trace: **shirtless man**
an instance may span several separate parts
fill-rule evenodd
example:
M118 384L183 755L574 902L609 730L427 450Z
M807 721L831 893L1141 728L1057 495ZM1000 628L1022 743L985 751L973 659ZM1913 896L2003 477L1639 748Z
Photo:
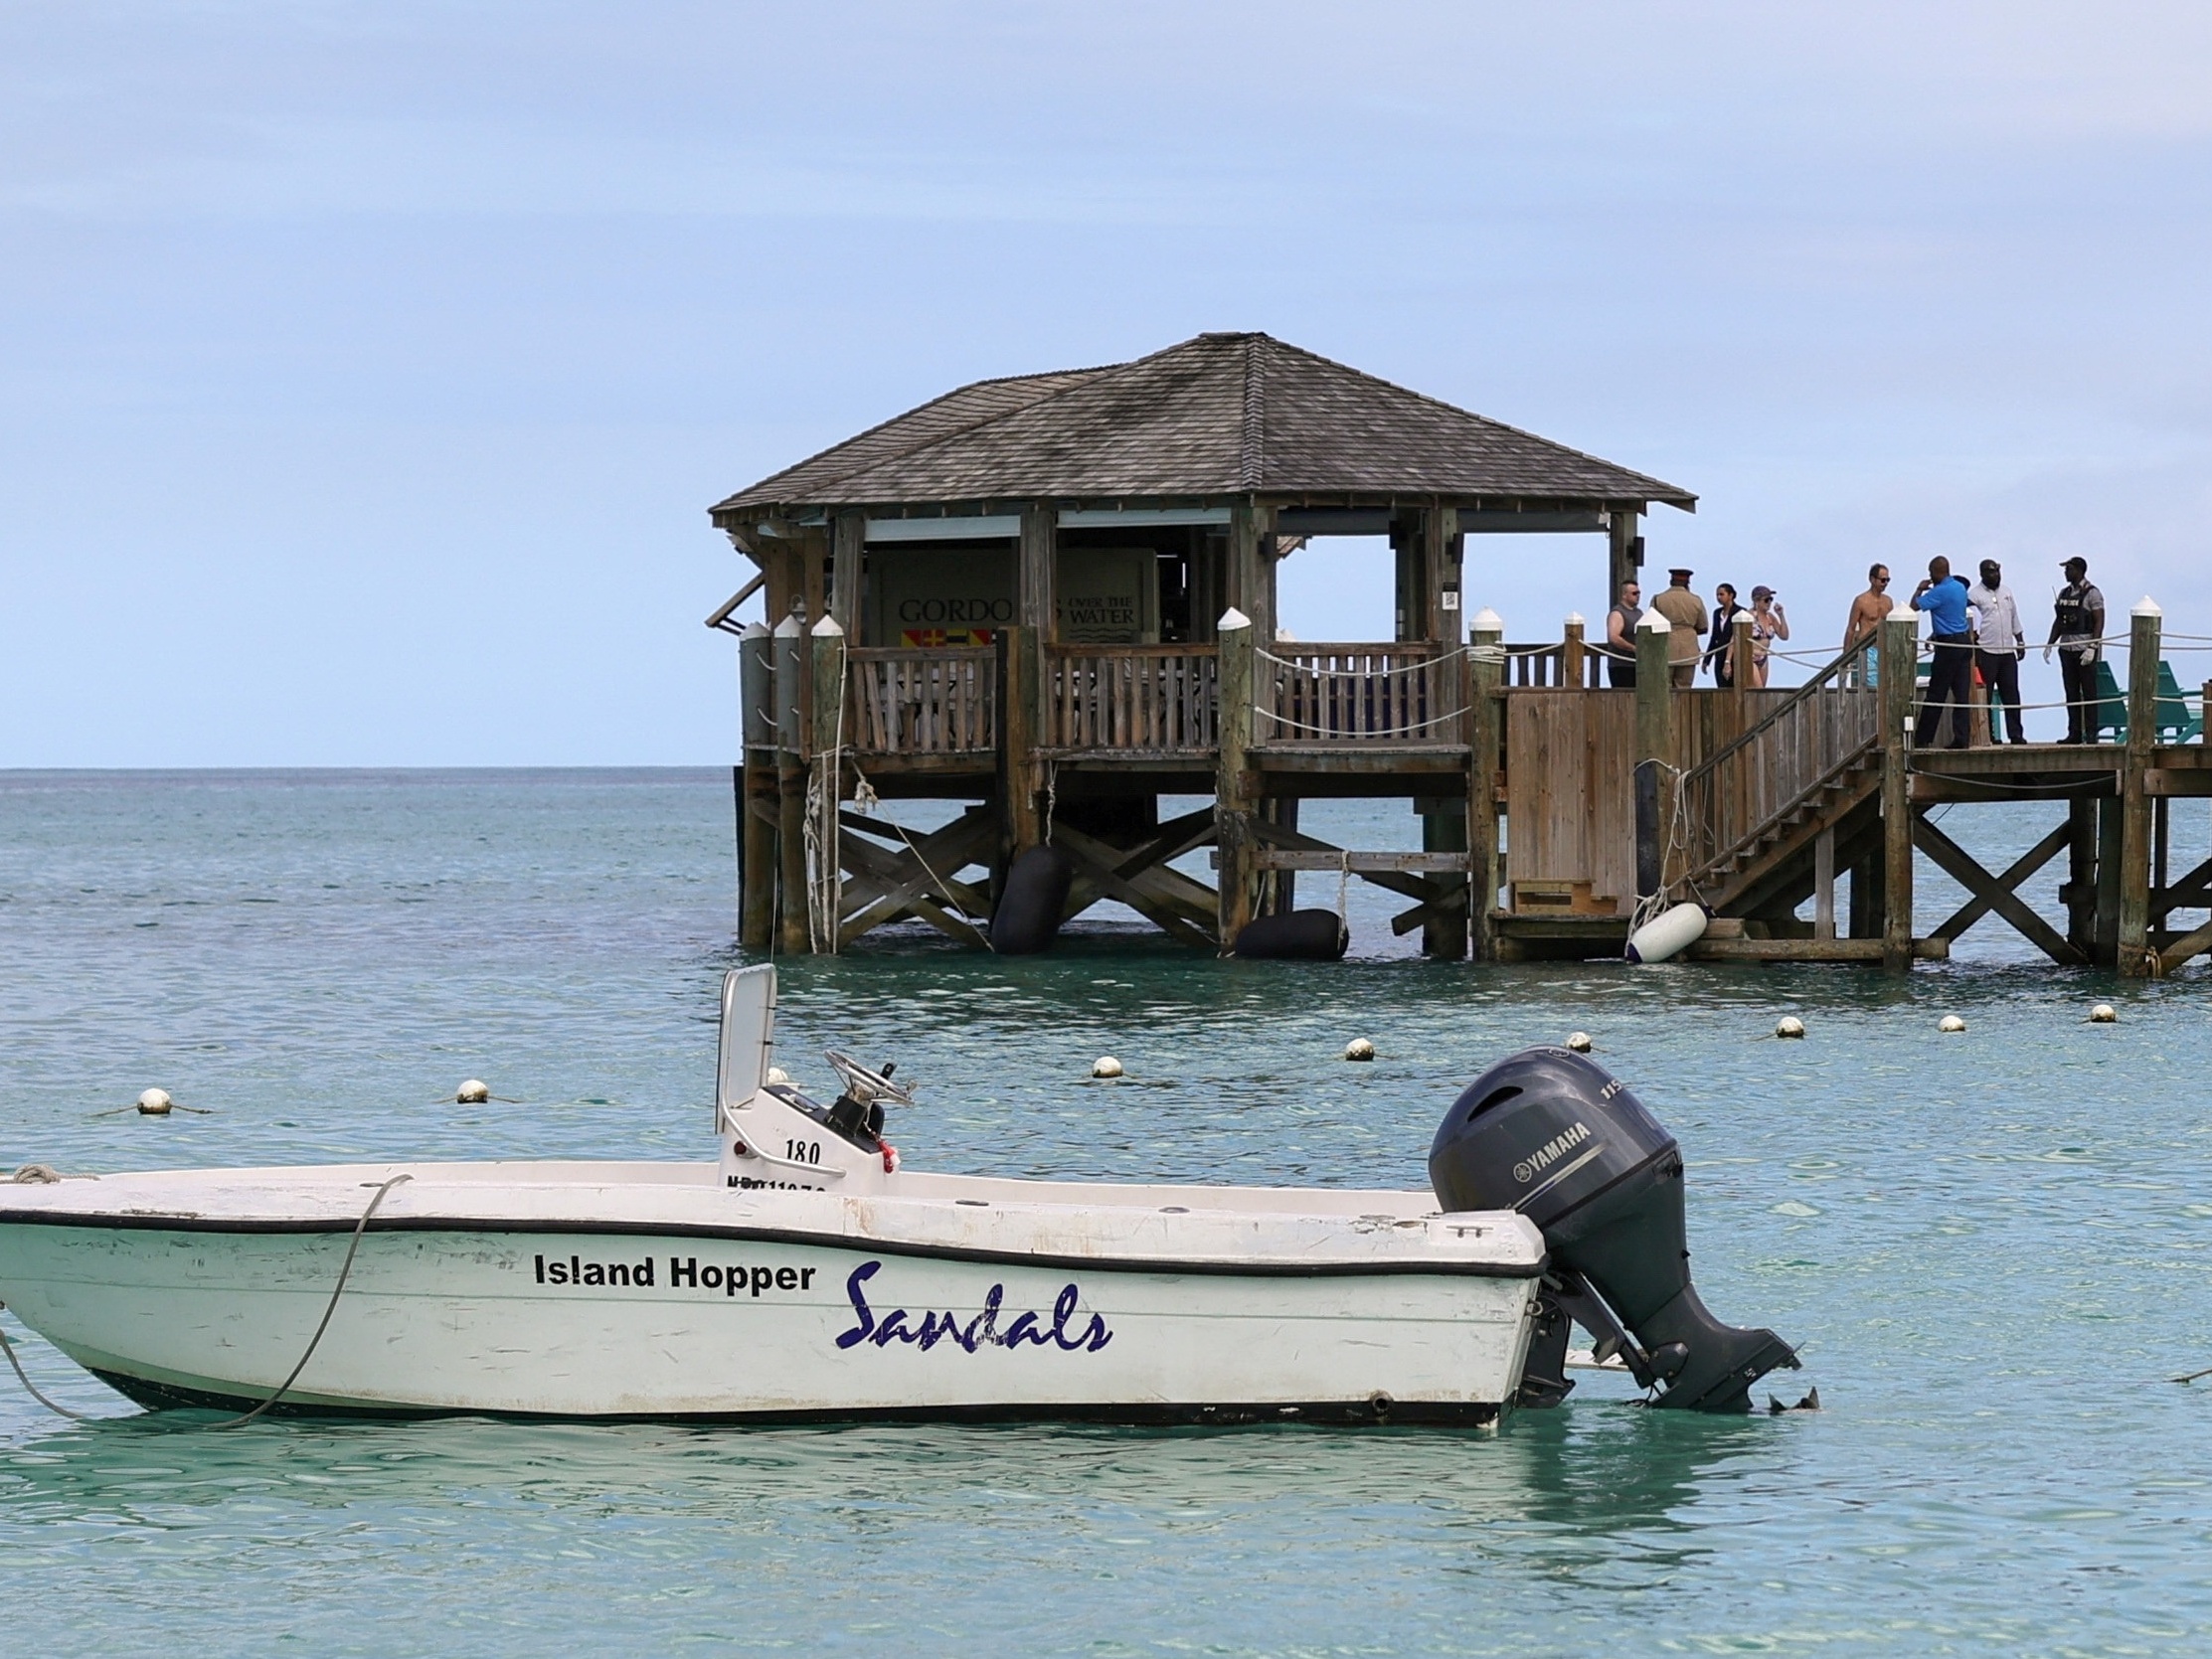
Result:
M1875 564L1869 570L1869 589L1854 598L1847 622L1844 644L1846 652L1877 637L1880 623L1890 614L1892 603L1886 591L1891 576L1886 566ZM1864 658L1863 684L1875 684L1873 653Z

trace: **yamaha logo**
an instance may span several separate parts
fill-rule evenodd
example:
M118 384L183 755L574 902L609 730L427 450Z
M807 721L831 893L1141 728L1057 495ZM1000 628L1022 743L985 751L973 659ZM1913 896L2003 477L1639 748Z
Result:
M1517 1162L1513 1167L1512 1174L1515 1181L1524 1184L1561 1157L1564 1153L1590 1139L1590 1132L1585 1124L1578 1122L1573 1126L1533 1153L1525 1160Z

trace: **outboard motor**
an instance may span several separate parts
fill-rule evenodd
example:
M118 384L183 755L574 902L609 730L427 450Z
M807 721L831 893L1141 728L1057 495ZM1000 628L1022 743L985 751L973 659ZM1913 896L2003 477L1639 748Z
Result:
M1454 1103L1435 1138L1429 1164L1434 1190L1446 1211L1517 1210L1543 1232L1552 1257L1524 1375L1522 1405L1555 1405L1574 1385L1563 1377L1570 1320L1592 1332L1600 1359L1618 1352L1641 1387L1664 1387L1654 1405L1716 1411L1747 1410L1751 1386L1776 1367L1797 1367L1794 1350L1771 1330L1731 1328L1712 1316L1689 1280L1685 1236L1682 1162L1676 1141L1619 1081L1591 1060L1560 1048L1537 1048L1512 1057L1483 1074Z

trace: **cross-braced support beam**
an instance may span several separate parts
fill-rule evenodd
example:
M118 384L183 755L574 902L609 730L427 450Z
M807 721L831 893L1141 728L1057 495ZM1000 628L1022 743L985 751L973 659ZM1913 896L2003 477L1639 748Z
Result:
M2068 832L2064 825L2008 870L2003 880L1988 873L1974 859L1922 814L1915 811L1912 826L1913 844L1972 895L1974 901L1938 930L1948 940L1988 911L1993 911L2059 964L2076 966L2088 959L2019 898L2013 888L2067 844Z
M850 812L840 812L839 826L849 833L838 838L839 860L844 876L837 935L840 948L874 927L909 915L919 918L964 944L987 948L988 942L977 923L990 913L986 896L974 886L956 879L957 871L988 856L998 837L995 809L986 806L971 808L951 823L918 837L891 824Z

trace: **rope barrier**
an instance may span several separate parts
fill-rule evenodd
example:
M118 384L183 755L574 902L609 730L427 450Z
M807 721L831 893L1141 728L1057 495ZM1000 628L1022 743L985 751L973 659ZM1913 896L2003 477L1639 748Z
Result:
M1255 656L1291 671L1321 677L1350 677L1369 679L1417 673L1444 666L1470 652L1481 653L1477 660L1501 660L1505 657L1504 647L1478 647L1460 646L1449 652L1394 667L1382 668L1330 668L1282 657L1261 647L1255 647Z

